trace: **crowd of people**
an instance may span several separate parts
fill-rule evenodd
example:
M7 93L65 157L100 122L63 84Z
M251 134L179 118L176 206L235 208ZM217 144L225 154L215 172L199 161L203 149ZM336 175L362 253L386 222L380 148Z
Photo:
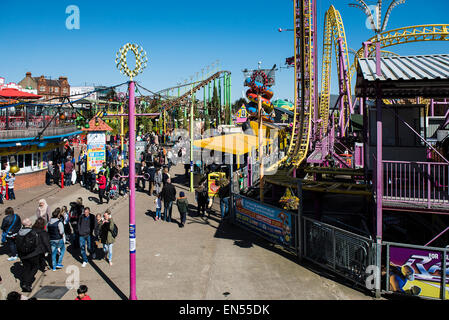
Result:
M20 259L23 269L20 284L23 292L31 292L35 276L38 270L44 271L49 270L56 271L64 268L64 256L68 250L85 268L90 259L105 259L109 265L113 265L113 246L118 233L118 228L109 209L95 215L83 202L83 198L79 197L68 205L51 209L45 198L38 201L35 213L35 223L29 218L22 219L11 206L7 208L1 225L2 235L2 245L8 249L8 261L12 262ZM66 146L64 153L60 154L55 162L49 161L46 182L50 184L54 183L69 186L79 183L92 192L98 192L100 204L121 196L127 196L129 189L129 162L122 160L119 146L107 145L106 160L96 174L95 169L87 171L87 151L83 146L76 162L74 149ZM179 227L184 228L189 210L189 202L184 192L177 192L170 171L175 156L182 157L181 151L174 156L172 150L168 150L157 142L161 138L152 134L140 137L147 140L147 148L141 153L136 166L136 190L154 197L155 221L171 222L173 207L177 206L180 218ZM211 206L208 190L207 177L202 179L195 191L198 215L204 217ZM229 181L222 180L218 194L222 219L226 218L229 211ZM87 287L81 286L78 290L80 300L87 300ZM12 180L12 187L8 190L13 190L14 175L4 176L1 180L2 186ZM13 298L21 296L13 294Z
M5 216L1 224L2 236L2 243L8 248L9 254L8 261L12 262L20 259L23 267L23 271L20 283L23 292L31 292L35 276L38 270L44 271L49 270L56 271L64 268L63 261L66 250L66 246L70 247L72 255L81 261L81 266L85 267L88 262L87 252L90 259L104 259L112 266L113 245L118 234L118 228L114 222L110 210L105 210L103 214L92 215L89 207L83 205L83 198L79 198L74 202L70 203L70 209L65 206L51 210L45 199L41 199L36 210L36 219L34 223L28 218L22 219L11 206L5 209Z

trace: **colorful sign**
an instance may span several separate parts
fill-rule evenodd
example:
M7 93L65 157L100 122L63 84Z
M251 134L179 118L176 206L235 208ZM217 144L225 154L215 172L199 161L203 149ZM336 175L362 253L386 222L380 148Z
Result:
M234 195L236 215L236 221L244 226L268 239L273 242L281 244L285 246L294 246L291 232L292 228L291 213L282 209L266 205L243 197L239 195Z
M89 132L87 135L87 170L95 169L97 174L99 169L106 160L106 134L103 132Z
M390 287L390 291L432 298L441 299L442 269L442 264L443 252L437 251L394 247L390 247L390 273L389 277ZM446 299L449 299L449 269L446 267ZM446 254L446 265L449 266L448 256Z
M143 153L145 153L147 142L145 141L137 141L135 144L135 156L136 162L140 162L142 152Z
M244 104L239 110L236 115L237 118L236 122L238 123L242 123L246 122L248 117L248 113L246 108Z
M220 187L219 187L218 183L221 179L225 178L226 174L221 172L213 172L215 173L210 173L208 176L208 195L209 197L213 197L217 194Z

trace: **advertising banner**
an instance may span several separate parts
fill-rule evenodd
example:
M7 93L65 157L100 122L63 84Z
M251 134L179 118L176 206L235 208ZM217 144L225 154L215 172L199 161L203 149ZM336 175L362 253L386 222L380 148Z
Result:
M407 294L438 299L442 298L441 292L442 278L442 264L443 252L437 251L395 247L390 247L390 272L389 277L390 291ZM449 299L449 294L448 277L446 280L446 299ZM448 258L446 254L446 265L449 266ZM446 266L446 275L448 275L448 269Z
M99 169L106 160L106 133L102 132L91 132L93 133L88 133L87 138L87 170L95 169L97 174Z
M291 232L292 228L292 220L291 213L282 209L266 205L260 203L238 195L234 195L236 222L257 233L271 241L286 246L293 246L293 241Z
M136 162L140 162L142 152L143 153L145 153L145 151L147 143L146 141L136 141L135 146L135 156Z

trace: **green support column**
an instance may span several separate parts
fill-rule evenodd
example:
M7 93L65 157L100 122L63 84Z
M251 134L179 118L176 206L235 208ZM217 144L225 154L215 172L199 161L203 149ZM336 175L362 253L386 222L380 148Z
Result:
M229 125L232 125L232 110L231 93L231 75L229 75L229 82L228 95L229 111Z
M221 119L221 105L219 105L219 108L217 113L218 119ZM216 88L216 81L214 78L213 84L213 88L212 92L214 93ZM221 121L218 121L219 124L221 124Z

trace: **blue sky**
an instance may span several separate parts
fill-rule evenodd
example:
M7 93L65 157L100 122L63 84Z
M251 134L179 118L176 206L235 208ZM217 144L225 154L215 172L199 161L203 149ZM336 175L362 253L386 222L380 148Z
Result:
M13 1L2 2L2 18L0 22L0 38L2 45L0 52L0 75L8 81L19 82L28 70L35 76L45 75L57 78L62 75L67 76L71 85L95 84L114 85L127 80L115 67L115 55L119 48L128 42L140 44L148 52L149 62L147 69L135 79L148 89L155 91L176 85L215 61L220 60L221 69L232 71L232 101L242 96L244 79L241 70L245 68L256 68L258 61L262 61L262 67L269 68L276 64L284 67L285 58L293 56L293 32L277 32L278 27L293 28L293 0L225 1L152 1L83 0L31 1ZM424 3L419 0L408 0L406 4L393 10L388 29L421 24L448 23L449 0L430 0ZM318 0L318 25L319 57L322 51L322 36L325 12L332 3L343 16L349 47L358 50L363 42L374 34L365 27L365 16L360 10L347 6L352 1L342 0ZM427 42L394 47L389 49L402 55L415 54L449 53L449 42ZM277 74L274 99L294 98L293 69L280 69ZM67 17L66 8L70 5L76 5L80 8L81 30L68 30L65 25ZM337 90L335 76L332 85L333 93ZM390 1L384 1L385 8Z

